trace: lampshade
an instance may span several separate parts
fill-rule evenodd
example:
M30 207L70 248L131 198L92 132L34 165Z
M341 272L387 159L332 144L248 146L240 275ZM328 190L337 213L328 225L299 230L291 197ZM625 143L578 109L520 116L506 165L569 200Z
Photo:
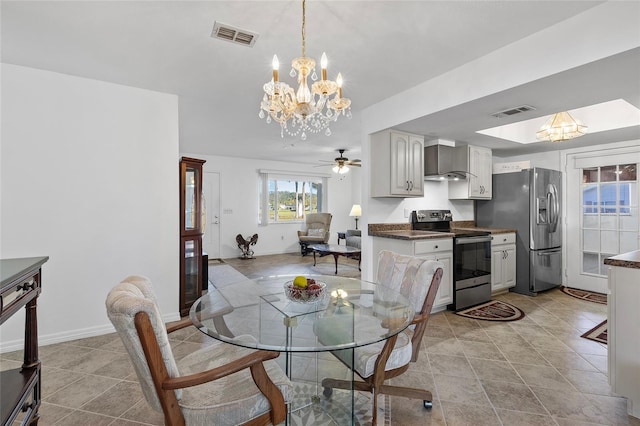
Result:
M354 204L351 209L349 216L361 217L362 215L362 210L360 205Z
M553 115L540 129L536 134L537 139L543 141L549 141L553 142L569 140L586 134L588 128L581 122L575 119L567 112L560 112Z

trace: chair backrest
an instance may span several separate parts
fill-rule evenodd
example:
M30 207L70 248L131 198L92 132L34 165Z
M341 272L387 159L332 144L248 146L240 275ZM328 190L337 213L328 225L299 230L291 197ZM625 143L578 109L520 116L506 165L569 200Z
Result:
M398 291L410 300L416 313L422 319L415 326L412 339L413 350L412 361L417 361L420 345L433 304L440 284L444 269L444 265L438 261L398 254L387 250L379 252L378 263L377 282Z
M305 223L307 234L312 229L318 230L319 228L324 230L325 243L328 241L330 233L330 226L332 219L332 214L328 213L310 213L305 215Z
M178 377L179 373L169 342L165 326L158 308L156 298L151 283L147 278L139 276L129 276L111 290L108 295L106 301L107 315L121 338L133 364L145 397L151 406L158 411L162 411L162 407L158 398L149 367L134 323L134 319L137 313L142 312L146 313L150 320L169 376ZM181 398L182 391L178 390L175 392L177 400Z

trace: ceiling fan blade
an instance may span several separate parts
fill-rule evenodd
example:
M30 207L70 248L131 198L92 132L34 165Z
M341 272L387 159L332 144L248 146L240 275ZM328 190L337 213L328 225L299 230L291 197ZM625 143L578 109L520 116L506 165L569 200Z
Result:
M361 163L355 163L347 162L349 163L344 163L350 166L357 167L361 167Z

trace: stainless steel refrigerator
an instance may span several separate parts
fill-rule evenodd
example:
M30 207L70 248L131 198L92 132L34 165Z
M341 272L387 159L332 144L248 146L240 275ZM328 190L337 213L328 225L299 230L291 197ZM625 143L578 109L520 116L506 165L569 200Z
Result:
M542 168L532 168L513 173L493 174L493 195L491 200L484 201L476 200L476 217L477 225L504 228L515 228L517 232L516 239L516 285L512 290L518 293L530 295L558 286L562 283L562 241L560 195L561 187L561 172Z

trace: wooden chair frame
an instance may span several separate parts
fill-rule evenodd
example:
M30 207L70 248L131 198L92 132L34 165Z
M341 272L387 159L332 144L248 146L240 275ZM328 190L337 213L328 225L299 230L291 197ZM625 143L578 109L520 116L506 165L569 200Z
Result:
M399 376L409 369L409 364L392 370L385 371L386 364L395 346L397 334L386 341L374 365L374 373L366 378L362 377L354 370L363 381L353 381L328 378L321 380L325 396L330 397L333 388L370 392L373 396L373 403L372 424L376 426L377 416L377 394L383 394L406 397L414 399L422 399L425 408L430 409L432 405L432 394L429 390L389 385L383 384L387 380ZM411 362L417 362L422 338L439 288L443 273L442 268L438 268L434 274L427 294L421 310L415 315L411 324L415 325L412 341L412 353Z
M185 420L178 403L174 390L198 385L218 379L248 368L256 385L269 401L271 410L244 424L248 426L276 425L286 420L287 408L282 393L269 377L262 362L279 357L279 352L267 351L256 351L248 355L222 366L194 374L173 378L169 376L149 316L144 312L138 312L135 316L134 321L159 400L161 404L165 418L165 423L170 426L180 426L185 425ZM168 333L193 325L189 319L185 318L167 326Z

